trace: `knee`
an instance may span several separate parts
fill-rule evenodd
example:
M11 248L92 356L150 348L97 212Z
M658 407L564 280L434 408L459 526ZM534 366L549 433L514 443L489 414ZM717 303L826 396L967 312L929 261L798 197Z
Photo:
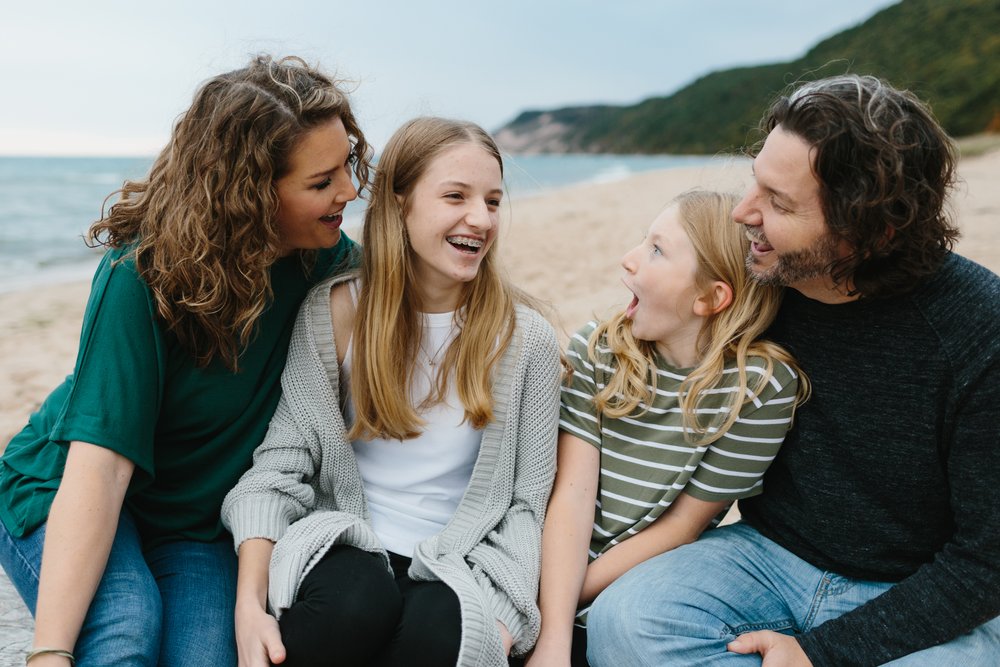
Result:
M668 587L650 585L643 577L626 577L611 586L599 595L591 607L587 619L587 655L589 663L595 667L625 664L659 664L660 659L666 659L668 664L690 664L696 662L695 656L702 657L703 651L717 651L720 645L722 624L699 605L679 581Z
M402 611L402 598L391 576L377 557L361 552L342 554L323 561L304 579L295 603L281 617L279 624L288 657L286 664L325 664L336 654L339 664L362 664L389 642L396 628Z
M152 667L158 664L163 620L159 593L154 584L147 587L135 582L135 587L130 590L120 590L113 601L96 598L87 615L76 645L77 660L83 664L148 665Z

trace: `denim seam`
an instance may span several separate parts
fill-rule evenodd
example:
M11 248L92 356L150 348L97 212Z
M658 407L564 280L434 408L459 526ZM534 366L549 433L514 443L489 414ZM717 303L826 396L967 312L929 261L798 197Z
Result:
M34 579L36 587L40 578L39 572L35 567L33 562L25 556L17 540L12 537L8 537L8 541L11 547L12 552Z
M746 623L735 627L725 626L725 631L721 632L719 636L720 639L731 638L731 636L738 636L745 633L763 630L781 631L782 630L795 630L795 625L794 620L790 619L784 619L786 620L757 623Z
M828 593L831 583L831 576L829 572L824 572L816 591L813 596L809 611L803 623L802 631L807 632L812 628L812 624L819 613L820 608Z

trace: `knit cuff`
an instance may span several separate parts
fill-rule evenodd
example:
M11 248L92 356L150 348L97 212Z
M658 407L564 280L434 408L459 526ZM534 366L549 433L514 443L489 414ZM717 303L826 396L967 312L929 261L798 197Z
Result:
M287 506L278 498L271 496L263 496L244 499L223 508L222 521L233 537L235 549L237 553L241 544L248 539L261 538L276 542L283 536L291 522Z

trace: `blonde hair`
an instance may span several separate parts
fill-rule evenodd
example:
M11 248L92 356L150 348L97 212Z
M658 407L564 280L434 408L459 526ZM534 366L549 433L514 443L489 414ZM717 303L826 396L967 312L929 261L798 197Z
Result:
M392 136L379 159L364 223L360 295L353 333L351 391L356 417L348 437L352 439L406 439L418 436L424 423L417 410L444 400L452 372L467 422L481 429L493 418L492 371L511 341L515 327L514 303L522 301L520 292L511 286L498 269L498 250L496 240L485 254L475 278L466 285L455 316L459 332L447 349L438 369L431 395L418 406L408 392L422 335L421 304L414 271L414 252L410 244L405 221L414 187L435 157L454 146L469 144L480 146L496 159L503 173L500 153L493 139L476 124L424 116L407 122Z
M729 306L706 318L698 338L699 364L680 385L680 403L686 440L707 445L722 436L738 418L741 408L764 388L772 376L775 363L785 363L798 373L797 405L809 396L809 382L791 355L783 347L760 338L776 316L781 300L781 288L760 284L749 275L745 265L749 243L741 226L732 222L731 213L740 198L734 194L692 190L679 195L671 204L678 207L679 219L695 251L698 265L695 282L700 289L707 289L711 282L721 281L732 287L733 299ZM641 404L652 405L656 376L655 346L653 342L637 340L631 333L631 322L623 311L596 327L588 342L590 357L595 358L598 344L605 344L614 355L617 368L607 384L593 399L599 410L613 418L634 414ZM726 410L719 411L713 418L703 420L698 412L709 390L722 385L725 364L735 362L738 375L738 390L731 394ZM745 371L750 356L764 359L764 372L751 381Z
M264 54L253 59L247 67L214 77L200 86L189 109L177 119L169 142L156 159L146 180L127 181L119 192L119 199L89 231L90 243L119 248L132 243L137 270L150 287L159 317L201 367L218 357L235 373L240 353L252 339L256 323L273 296L270 281L270 266L280 257L281 249L276 219L279 205L275 182L287 172L289 156L306 133L331 119L340 118L352 143L351 160L360 190L367 186L371 151L359 128L342 85L294 56L277 61ZM302 260L308 267L315 254L302 252Z

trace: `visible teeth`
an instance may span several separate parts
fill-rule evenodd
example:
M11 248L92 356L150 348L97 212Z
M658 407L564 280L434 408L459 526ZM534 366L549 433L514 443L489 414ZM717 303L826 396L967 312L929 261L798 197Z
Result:
M450 243L459 245L463 245L474 248L480 248L484 245L482 240L459 236L450 236L445 239Z

